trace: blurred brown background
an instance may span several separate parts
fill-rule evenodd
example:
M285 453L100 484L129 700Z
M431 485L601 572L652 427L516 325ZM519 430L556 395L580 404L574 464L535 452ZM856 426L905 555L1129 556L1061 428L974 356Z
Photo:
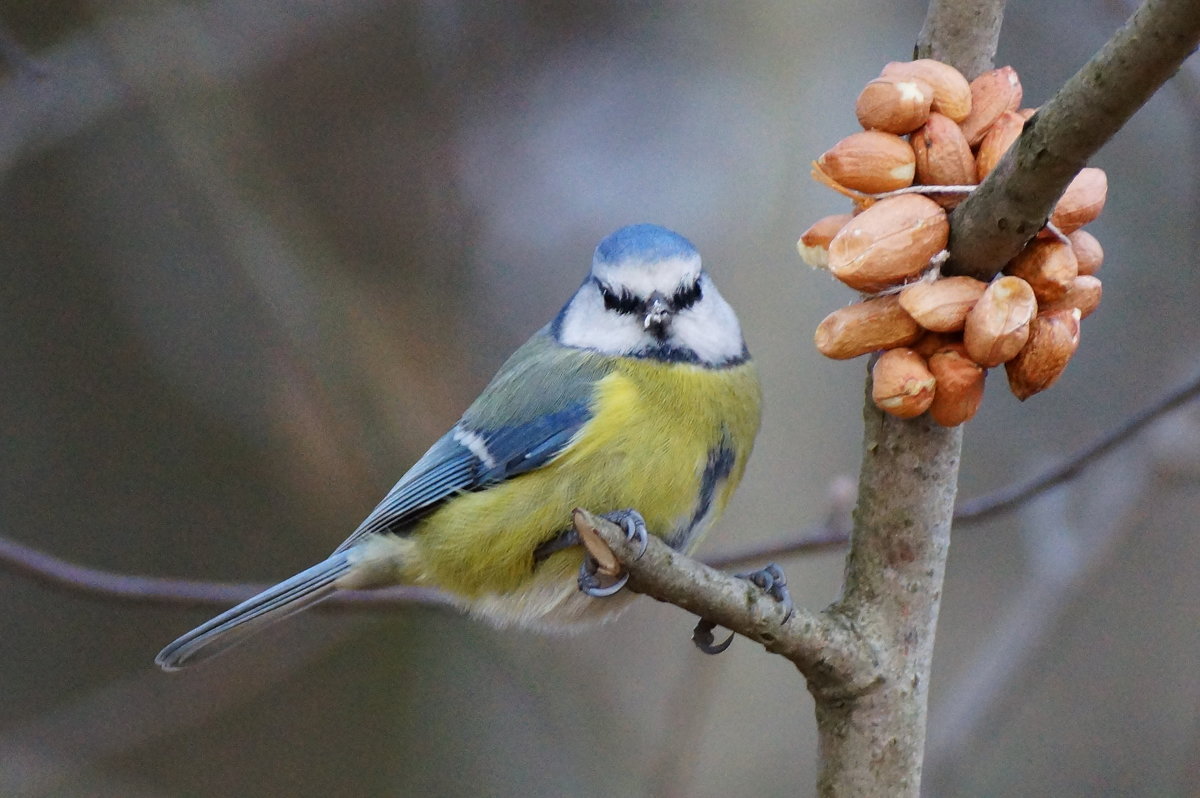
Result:
M844 205L808 179L808 161L854 127L853 97L885 61L907 57L925 12L922 2L501 3L237 0L1 2L0 20L34 63L0 72L0 533L90 565L126 572L228 580L274 581L323 557L472 398L511 349L551 316L581 280L597 240L621 224L653 220L691 237L740 317L766 383L766 422L744 486L704 553L775 540L824 516L831 479L858 469L862 364L824 361L809 344L815 323L851 293L798 263L793 241L811 221ZM159 647L211 614L208 610L145 609L64 596L0 571L0 796L487 795L491 796L810 795L816 744L811 702L793 668L742 640L722 657L702 657L687 641L694 618L646 600L613 625L565 639L496 631L445 611L419 607L388 613L312 613L202 669L164 676L151 663ZM1176 414L1062 491L1002 520L957 531L939 633L926 781L927 795L1190 795L1200 779L1200 538L1200 415ZM1055 390L1019 405L994 374L985 408L966 435L962 496L1000 486L1080 446L1197 368L1197 102L1200 90L1193 62L1095 160L1110 173L1110 204L1094 230L1106 247L1105 304L1085 325L1082 349ZM1129 11L1121 2L1011 2L998 60L1020 70L1029 106L1040 103L1098 47ZM798 602L821 607L837 595L840 553L785 561Z

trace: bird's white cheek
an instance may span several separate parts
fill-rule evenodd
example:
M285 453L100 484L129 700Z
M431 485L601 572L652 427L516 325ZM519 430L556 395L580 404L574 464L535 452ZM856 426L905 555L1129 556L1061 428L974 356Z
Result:
M674 321L672 328L672 339L679 346L693 350L702 361L718 363L739 358L742 354L744 345L739 325L731 310L727 313L716 307L693 312L680 313Z
M564 345L595 350L609 354L622 354L638 349L647 337L638 317L613 313L605 310L598 300L593 301L588 297L580 297L573 301L564 317L559 333L559 341Z

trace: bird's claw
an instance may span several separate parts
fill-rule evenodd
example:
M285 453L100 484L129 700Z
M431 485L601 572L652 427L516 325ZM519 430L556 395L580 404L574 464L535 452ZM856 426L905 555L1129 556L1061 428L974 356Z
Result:
M600 598L611 596L620 591L625 585L629 578L629 573L623 573L611 584L607 585L603 584L598 573L598 565L595 559L589 555L585 555L578 578L579 589L589 597Z
M622 573L613 583L606 585L602 583L600 569L596 559L590 554L586 554L581 565L578 580L580 590L589 596L600 598L613 595L622 589L628 581L629 577L628 573ZM644 554L648 546L648 531L644 518L636 510L626 509L607 513L602 517L622 527L628 540L639 544L638 559Z
M783 572L777 564L771 563L759 570L735 575L739 578L746 579L761 589L769 596L782 605L785 611L783 622L787 621L794 612L794 604L790 592L787 587L786 578Z
M787 588L785 575L778 565L771 563L762 569L756 571L736 574L737 578L745 579L759 588L770 597L782 605L785 611L783 622L787 621L793 613L795 605ZM734 636L733 632L723 643L716 644L712 633L717 624L712 621L701 618L694 629L692 639L699 650L706 654L714 655L724 652L731 644Z
M692 641L701 652L710 655L720 654L730 647L735 634L731 632L729 636L724 642L716 644L713 632L717 625L711 621L701 618L693 629Z
M643 517L636 509L625 509L608 513L602 516L606 519L623 527L627 540L639 543L638 560L644 555L648 546L648 531L646 523Z

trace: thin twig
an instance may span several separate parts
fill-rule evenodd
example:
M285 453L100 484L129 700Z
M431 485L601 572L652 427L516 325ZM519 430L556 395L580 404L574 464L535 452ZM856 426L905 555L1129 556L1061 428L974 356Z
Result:
M197 607L225 607L242 601L266 589L266 584L232 583L120 574L76 564L0 536L0 566L52 588L91 598L154 606ZM318 606L331 609L347 607L394 607L399 604L417 604L453 606L453 601L443 593L428 588L395 587L378 590L346 591L336 593Z
M1068 457L1061 463L1029 478L959 505L955 513L956 522L976 522L1013 509L1034 497L1075 477L1084 469L1118 446L1124 443L1161 416L1197 398L1200 394L1200 372L1190 380L1132 416L1099 439Z
M147 605L186 607L224 607L244 600L268 587L264 584L234 583L121 574L79 565L0 536L0 567L50 587L93 598ZM1071 480L1096 461L1129 440L1160 417L1200 397L1200 372L1195 376L1130 417L1092 443L1037 475L960 504L953 515L956 524L972 524L1014 509L1051 488ZM704 559L713 568L725 569L748 563L761 563L784 557L843 548L850 538L845 498L834 495L827 519L788 539L736 550ZM444 594L431 589L398 587L378 590L339 592L319 606L327 608L386 608L412 604L452 606L454 602Z
M851 516L857 496L857 486L853 478L847 475L841 475L832 480L828 489L829 507L824 520L809 527L797 536L757 546L744 547L730 553L702 558L708 565L715 568L724 569L750 564L761 565L777 558L824 551L842 549L848 541L852 524Z
M723 554L702 558L710 567L721 569L730 569L736 566L765 563L778 558L792 556L799 554L814 554L826 551L843 549L849 540L849 526L847 518L840 522L826 522L809 526L797 536L782 540L743 548Z

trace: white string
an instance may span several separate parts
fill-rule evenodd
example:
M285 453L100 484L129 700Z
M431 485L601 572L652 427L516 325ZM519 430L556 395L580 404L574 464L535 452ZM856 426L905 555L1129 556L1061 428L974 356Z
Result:
M863 292L863 296L867 298L881 297L899 293L911 286L920 283L932 283L941 278L941 267L949 258L949 250L943 249L930 258L928 265L914 278L903 283L891 286L875 293Z
M974 192L978 187L977 185L926 185L918 184L891 191L875 194L866 194L862 196L877 200L911 193L928 194L960 193L967 194Z
M1049 232L1061 243L1070 247L1071 242L1068 236L1059 228L1049 220L1047 220L1044 225L1045 229Z

